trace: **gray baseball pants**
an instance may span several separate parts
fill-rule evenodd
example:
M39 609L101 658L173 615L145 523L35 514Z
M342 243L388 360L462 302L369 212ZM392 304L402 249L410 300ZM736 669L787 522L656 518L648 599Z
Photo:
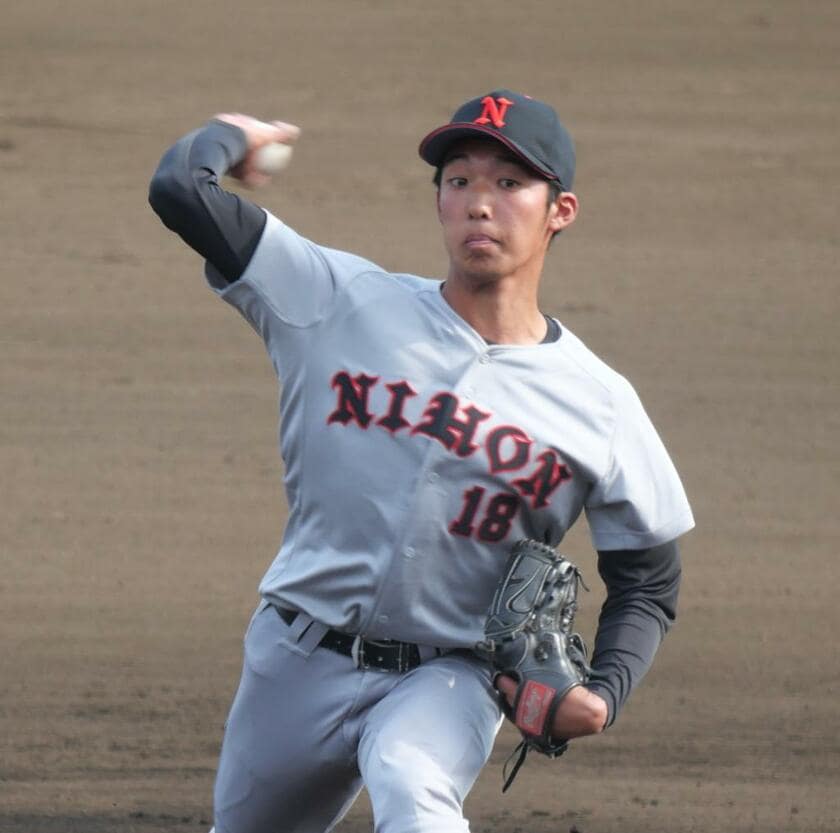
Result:
M214 794L215 833L327 833L337 825L363 787L367 788L373 810L375 833L468 833L469 825L462 813L463 801L489 756L502 719L487 665L463 652L432 658L405 674L359 669L349 657L316 645L326 629L301 614L289 627L269 605L261 603L246 633L242 678L227 721Z

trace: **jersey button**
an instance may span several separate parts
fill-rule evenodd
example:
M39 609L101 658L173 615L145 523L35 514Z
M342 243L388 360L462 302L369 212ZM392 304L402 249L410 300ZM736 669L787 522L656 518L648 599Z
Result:
M390 620L388 616L384 614L377 616L377 618L379 623L384 624L388 624L386 623Z
M416 554L416 550L412 547L409 546L404 549L403 553L404 557L409 559L414 558Z
M429 472L427 476L428 482L432 483L436 483L439 479L439 474L435 472Z
M484 353L479 358L479 362L482 364L488 364L490 361L490 357L488 354Z

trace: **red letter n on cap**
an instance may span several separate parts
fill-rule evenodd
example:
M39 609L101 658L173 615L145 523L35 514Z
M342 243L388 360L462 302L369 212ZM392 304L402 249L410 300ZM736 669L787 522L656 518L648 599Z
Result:
M503 97L496 99L490 96L486 96L481 101L483 109L479 117L474 120L474 123L483 125L492 122L493 126L499 129L505 126L504 118L508 107L515 103Z

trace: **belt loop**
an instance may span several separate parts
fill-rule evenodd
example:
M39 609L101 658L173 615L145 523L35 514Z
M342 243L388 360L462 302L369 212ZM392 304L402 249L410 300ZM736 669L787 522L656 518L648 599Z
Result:
M297 612L293 619L289 624L289 629L290 635L296 643L301 639L312 624L314 620L309 616L302 612Z
M418 652L421 663L441 656L445 653L442 649L426 645L418 645Z

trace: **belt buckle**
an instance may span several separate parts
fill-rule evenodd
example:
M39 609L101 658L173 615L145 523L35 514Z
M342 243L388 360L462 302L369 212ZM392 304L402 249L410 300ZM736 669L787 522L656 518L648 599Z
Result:
M351 648L351 657L355 667L362 670L367 670L369 666L368 665L365 656L364 641L361 635L355 635Z
M389 669L380 665L372 665L366 655L366 642L360 634L354 638L351 648L351 657L355 667L361 670L374 670L386 673L393 671L404 673L410 670L410 659L409 654L410 646L406 643L399 642L381 645L381 649L392 650L397 647L397 667ZM375 648L377 644L375 641L371 643Z
M408 643L399 642L398 655L398 673L406 673L409 669L409 647Z

